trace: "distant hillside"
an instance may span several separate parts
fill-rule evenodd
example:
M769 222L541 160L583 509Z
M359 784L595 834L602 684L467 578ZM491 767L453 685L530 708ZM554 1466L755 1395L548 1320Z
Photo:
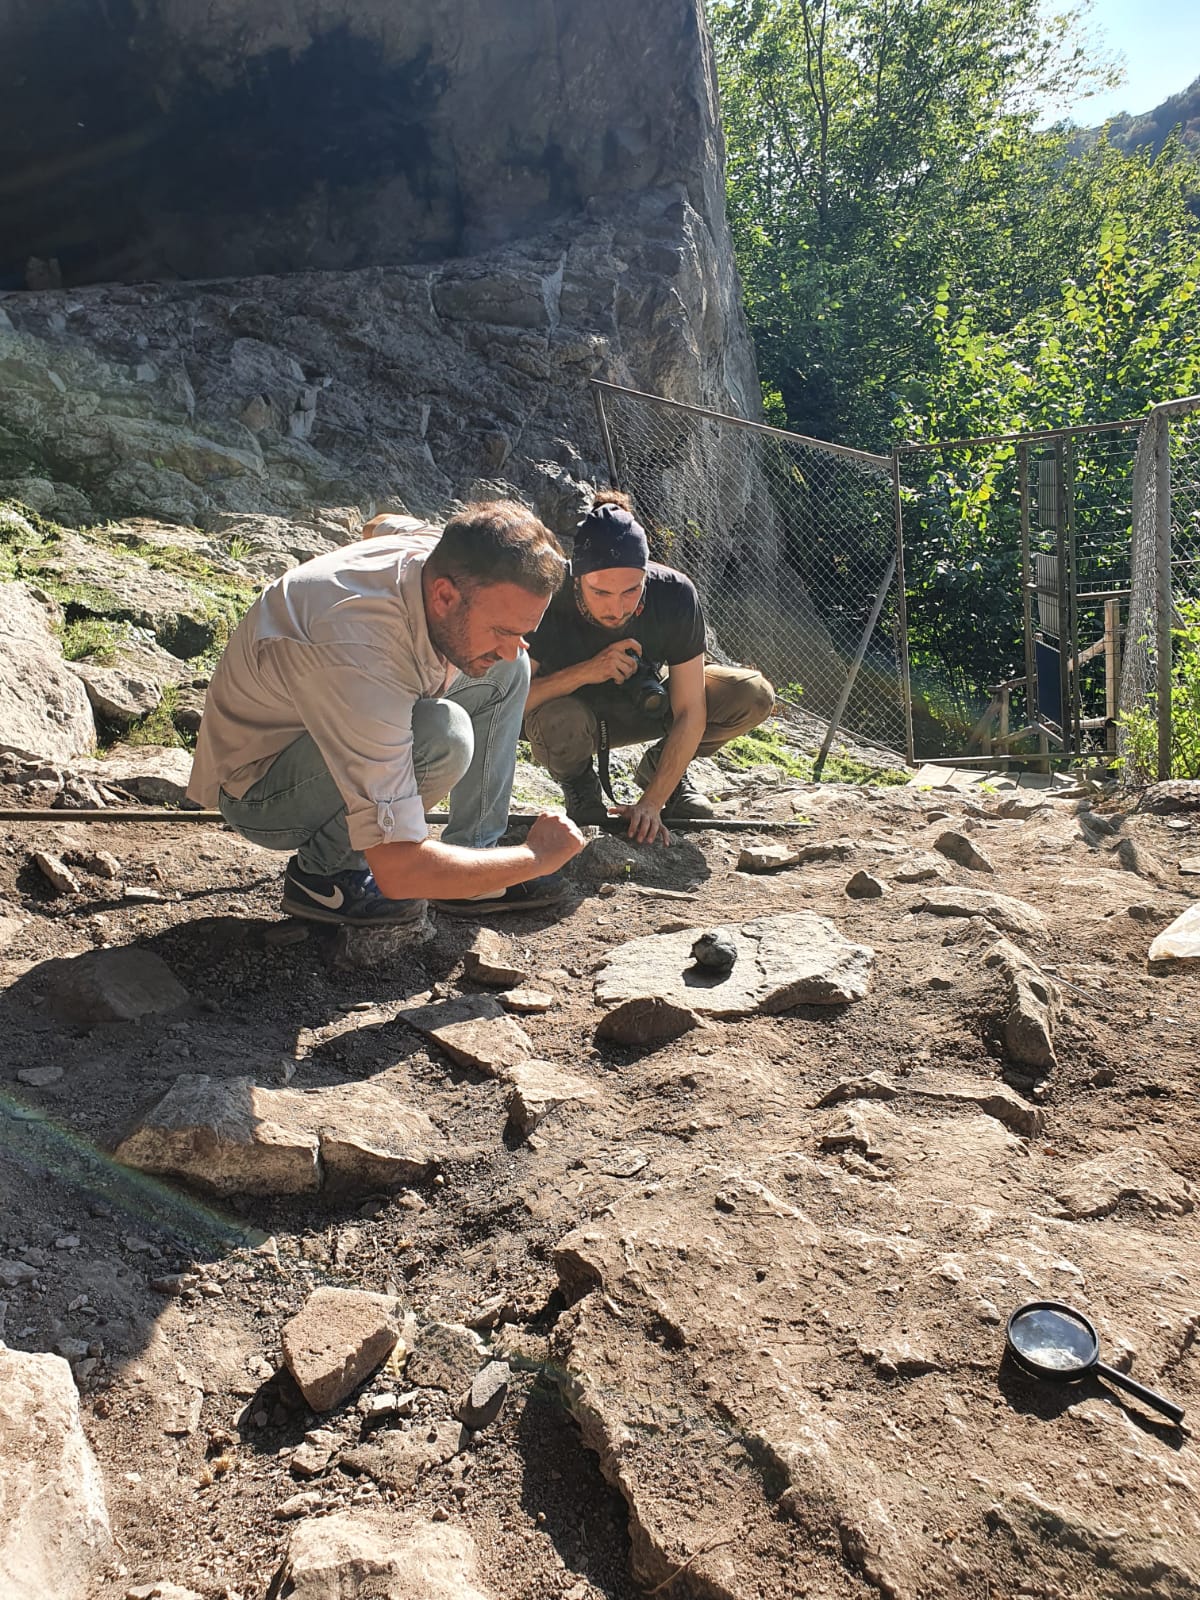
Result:
M1127 152L1149 145L1156 156L1174 128L1181 127L1183 144L1200 158L1200 76L1187 89L1169 98L1149 112L1139 115L1124 114L1113 119L1107 124L1109 141L1115 146ZM1098 139L1102 129L1081 130L1075 147L1086 149Z

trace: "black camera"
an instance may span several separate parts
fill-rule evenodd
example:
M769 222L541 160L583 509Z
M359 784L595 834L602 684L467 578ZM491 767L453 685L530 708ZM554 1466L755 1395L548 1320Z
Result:
M659 675L659 670L653 663L643 662L635 649L629 648L625 653L638 660L639 664L633 675L622 684L623 691L631 696L636 707L642 715L662 720L667 716L670 706L670 699L668 689Z

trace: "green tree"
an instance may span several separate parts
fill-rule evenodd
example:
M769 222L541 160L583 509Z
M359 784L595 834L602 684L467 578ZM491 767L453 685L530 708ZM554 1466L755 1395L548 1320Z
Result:
M1040 96L1097 75L1069 43L1069 17L1043 25L1036 0L720 0L709 8L719 63L728 154L728 207L769 407L802 431L876 445L886 436L898 394L927 368L938 284L997 276L997 299L1022 264L1035 267L1038 282L1056 270L1044 246L1062 233L1055 262L1070 252L1067 221L1041 203L1066 149L1061 135L1037 140L1029 134Z

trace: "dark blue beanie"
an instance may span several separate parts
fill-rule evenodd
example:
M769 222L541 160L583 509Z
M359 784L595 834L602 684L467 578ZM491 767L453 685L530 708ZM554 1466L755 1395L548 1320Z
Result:
M572 572L575 577L609 568L646 568L649 555L646 534L632 514L616 504L604 503L595 508L581 521L576 530L571 561Z

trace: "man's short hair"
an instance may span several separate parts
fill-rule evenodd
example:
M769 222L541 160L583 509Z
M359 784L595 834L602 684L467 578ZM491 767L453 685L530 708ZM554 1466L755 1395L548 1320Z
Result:
M511 500L471 502L446 523L441 538L425 564L430 577L446 576L467 596L480 587L510 582L540 597L549 597L558 591L566 572L566 559L556 537L525 507Z
M613 505L627 512L632 516L634 512L632 500L628 494L619 490L607 488L596 490L593 496L592 509L596 509L603 505Z

